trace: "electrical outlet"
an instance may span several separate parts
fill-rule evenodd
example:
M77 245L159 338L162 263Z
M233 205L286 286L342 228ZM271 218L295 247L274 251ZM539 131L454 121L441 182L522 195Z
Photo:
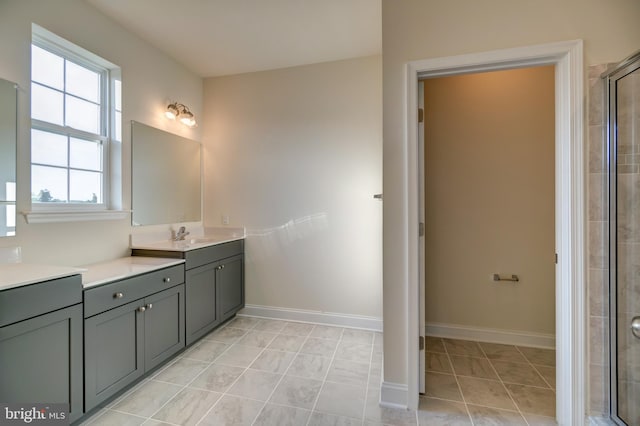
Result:
M225 225L229 225L229 216L227 215L222 215L222 224Z

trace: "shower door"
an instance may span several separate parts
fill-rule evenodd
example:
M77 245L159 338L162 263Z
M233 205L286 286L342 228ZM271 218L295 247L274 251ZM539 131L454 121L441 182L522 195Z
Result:
M611 357L611 416L619 425L640 426L640 52L616 68L606 76L609 102L608 121L610 165L610 210L611 236L610 243Z

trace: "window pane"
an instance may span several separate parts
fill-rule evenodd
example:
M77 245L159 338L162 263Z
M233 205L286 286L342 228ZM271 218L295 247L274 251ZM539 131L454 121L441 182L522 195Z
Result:
M67 137L62 135L56 134L34 129L32 129L31 136L31 161L34 163L39 163L67 167Z
M114 80L114 94L115 102L114 100L115 108L118 111L122 111L122 107L121 86L121 81L119 80Z
M114 139L120 141L122 140L122 113L120 112L115 112L115 122Z
M52 89L46 88L36 83L32 83L31 88L31 117L40 120L60 125L63 125L63 94Z
M100 74L69 61L67 61L66 76L66 91L79 97L98 103L100 102Z
M74 138L70 138L70 167L100 171L102 171L102 144L99 142Z
M56 202L58 203L67 201L67 170L63 169L44 166L32 165L32 201L37 202Z
M63 91L64 62L64 59L37 46L32 45L32 68L31 70L32 80Z
M101 183L102 173L73 170L70 170L70 202L75 203L102 203L102 187Z
M6 193L6 201L16 201L16 182L7 182L5 183Z
M9 228L15 228L16 224L16 206L14 205L7 205L6 208L6 227Z
M100 125L99 106L90 102L86 101L67 95L66 97L66 125L73 128L97 134L100 134Z

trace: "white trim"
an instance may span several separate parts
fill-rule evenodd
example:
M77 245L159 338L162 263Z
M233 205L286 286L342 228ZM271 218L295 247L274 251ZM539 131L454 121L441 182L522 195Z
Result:
M377 317L372 317L335 313L307 310L295 309L247 304L239 313L240 316L250 316L291 321L298 321L319 324L355 328L382 332L382 319Z
M88 210L86 211L77 212L63 211L40 211L36 212L32 211L25 212L21 212L28 224L47 223L76 222L87 221L119 220L127 218L131 211L117 210L92 211Z
M408 387L407 385L388 382L383 381L381 385L380 399L379 404L382 407L398 409L408 409L406 402L408 399Z
M418 405L418 354L419 316L418 295L418 171L415 114L417 106L417 85L420 77L458 74L541 65L556 65L556 250L559 256L556 275L557 394L556 398L557 418L560 425L577 425L585 423L586 392L585 371L586 340L585 335L585 209L583 131L584 122L583 109L583 44L581 40L563 42L409 62L406 66L405 84L404 129L405 186L398 190L406 196L404 200L408 215L405 238L408 243L408 257L406 265L407 289L407 355L408 407L415 410Z
M464 326L460 325L439 323L427 323L425 327L425 334L429 336L449 338L494 343L543 348L551 349L555 349L555 335L551 334L528 332L516 330L511 330Z

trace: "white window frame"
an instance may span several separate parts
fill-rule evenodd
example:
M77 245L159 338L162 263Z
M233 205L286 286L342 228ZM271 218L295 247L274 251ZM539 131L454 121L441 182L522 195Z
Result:
M120 80L120 69L115 65L35 24L32 24L32 44L70 61L99 73L101 81L100 124L100 135L31 118L31 129L40 130L63 135L69 137L98 140L102 143L102 203L47 203L31 202L31 211L24 213L27 223L80 221L93 220L118 219L125 218L128 213L117 209L121 203L113 197L112 190L121 182L114 182L114 176L120 175L113 170L111 145L121 141L114 139L115 133L115 101L114 80ZM71 171L70 163L65 168ZM33 163L29 160L30 168Z

